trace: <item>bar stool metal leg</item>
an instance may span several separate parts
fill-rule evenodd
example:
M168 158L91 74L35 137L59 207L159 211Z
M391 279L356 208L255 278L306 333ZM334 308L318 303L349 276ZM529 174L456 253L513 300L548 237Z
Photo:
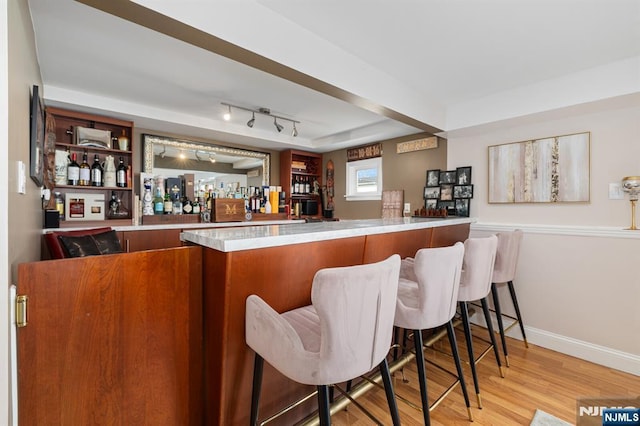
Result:
M259 403L261 391L261 385L263 372L264 360L261 356L256 353L254 360L253 383L252 393L250 425L253 426L257 426L258 418L258 413Z
M329 394L327 385L317 385L318 393L318 406L319 414L320 426L329 426L331 423L330 417Z
M391 379L389 367L386 358L381 362L379 367L384 386L386 396L390 412L392 418L392 422L394 426L400 426L400 420L397 406Z
M528 349L528 343L525 332L524 326L517 299L514 286L513 281L508 281L508 286L513 304L515 309L518 321L522 334L525 345Z
M466 388L463 372L461 365L459 354L457 348L457 343L454 330L452 321L450 321L446 324L448 337L450 342L453 356L455 361L457 372L466 406L468 411L469 421L473 421L473 418L468 395Z
M473 348L472 338L469 320L467 302L461 301L459 303L461 315L469 359L474 385L475 390L477 398L478 407L482 408L481 396L480 395L479 383L477 375L474 351Z
M501 364L499 353L497 346L497 343L495 339L495 335L493 327L491 320L490 312L486 298L482 298L481 301L483 311L487 325L488 333L489 331L490 338L497 364L499 368L501 377L503 378L505 377L503 368Z
M501 341L505 358L505 363L508 368L509 366L508 353L502 316L496 283L492 283L491 288L492 296L498 324Z
M430 421L429 404L427 394L427 388L423 347L423 342L422 335L420 330L414 330L414 338L416 357L417 370L420 388L423 416L425 426L430 425Z

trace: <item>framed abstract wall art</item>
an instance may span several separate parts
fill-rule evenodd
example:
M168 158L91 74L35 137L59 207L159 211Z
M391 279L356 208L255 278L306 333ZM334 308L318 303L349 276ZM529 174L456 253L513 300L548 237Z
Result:
M580 133L499 145L489 146L488 159L488 203L545 203L568 202L588 202L590 198L590 132Z

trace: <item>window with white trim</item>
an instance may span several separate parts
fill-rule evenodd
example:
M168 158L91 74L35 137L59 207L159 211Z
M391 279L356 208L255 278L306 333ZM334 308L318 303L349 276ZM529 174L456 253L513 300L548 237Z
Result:
M366 200L380 200L382 193L382 156L374 158L349 162L346 163L346 195L345 197L347 201Z

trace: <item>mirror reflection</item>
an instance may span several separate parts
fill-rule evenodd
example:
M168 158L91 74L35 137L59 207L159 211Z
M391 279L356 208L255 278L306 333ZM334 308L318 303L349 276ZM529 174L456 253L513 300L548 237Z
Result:
M194 174L196 185L218 188L226 188L230 185L239 188L269 185L270 154L261 152L201 143L187 140L144 134L143 138L143 172L168 177L189 173Z

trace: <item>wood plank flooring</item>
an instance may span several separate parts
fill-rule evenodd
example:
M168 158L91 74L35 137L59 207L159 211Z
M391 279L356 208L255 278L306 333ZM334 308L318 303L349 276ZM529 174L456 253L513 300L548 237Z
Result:
M505 368L505 378L501 378L493 352L489 352L477 365L483 408L478 408L462 332L457 331L457 338L474 420L473 424L468 421L467 412L459 386L438 406L431 411L431 425L529 425L536 409L540 409L570 423L575 425L577 399L583 397L627 397L640 395L640 377L618 371L530 344L528 350L520 340L508 339L510 368ZM394 373L393 382L396 393L420 406L420 397L415 365L413 360L403 370ZM357 400L385 425L391 424L383 389L374 389ZM356 407L352 405L332 416L332 424L339 426L367 426L376 424ZM441 392L453 382L452 377L427 363L429 400L433 402ZM451 357L441 352L450 352L448 341L444 338L434 344L433 348L425 351L426 358L455 371ZM403 425L423 425L422 413L398 399L401 420ZM485 328L474 326L474 351L477 357L489 344L479 339L489 339Z

